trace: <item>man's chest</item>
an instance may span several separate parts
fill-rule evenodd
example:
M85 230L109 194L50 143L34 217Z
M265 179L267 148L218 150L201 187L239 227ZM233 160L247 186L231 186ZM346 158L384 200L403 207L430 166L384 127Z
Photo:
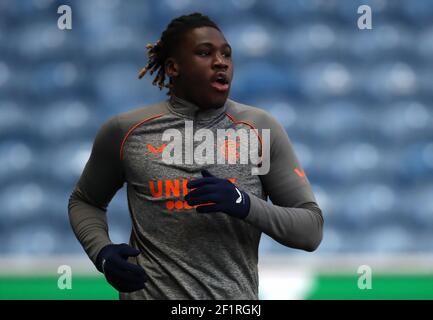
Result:
M229 121L221 121L212 125L198 125L192 121L178 120L171 119L171 121L160 121L157 125L140 127L129 137L124 149L123 165L125 170L127 183L134 187L143 196L150 200L162 200L167 201L167 208L186 206L186 202L181 202L183 198L189 191L186 186L189 180L201 177L201 170L206 169L218 177L230 180L241 188L247 189L260 195L261 190L259 176L251 174L254 164L254 155L259 151L251 149L257 146L257 137L250 136L253 132L238 127Z

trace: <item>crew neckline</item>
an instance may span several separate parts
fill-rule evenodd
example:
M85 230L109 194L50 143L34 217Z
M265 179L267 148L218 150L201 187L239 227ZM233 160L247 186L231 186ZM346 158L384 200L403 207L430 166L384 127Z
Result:
M214 119L218 117L226 111L227 107L227 101L222 107L211 109L202 109L197 105L185 100L175 96L171 96L168 100L168 108L174 113L182 117L188 118L192 120L201 121L209 121Z

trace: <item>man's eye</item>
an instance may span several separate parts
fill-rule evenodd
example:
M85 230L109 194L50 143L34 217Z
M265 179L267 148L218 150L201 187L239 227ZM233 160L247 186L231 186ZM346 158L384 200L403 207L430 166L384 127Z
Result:
M207 56L211 53L208 51L200 51L198 54L201 56Z
M228 58L232 57L231 56L231 52L225 52L227 53L223 53L223 57L224 56Z

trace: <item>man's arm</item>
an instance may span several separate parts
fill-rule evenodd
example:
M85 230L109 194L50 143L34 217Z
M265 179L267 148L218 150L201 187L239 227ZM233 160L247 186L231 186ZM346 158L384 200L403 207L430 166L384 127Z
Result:
M318 206L306 176L299 162L293 149L292 144L284 128L273 118L267 115L268 124L264 128L270 128L271 134L270 159L270 168L268 174L260 176L264 188L272 203L267 202L248 192L250 199L250 209L245 221L256 227L283 245L308 251L314 251L319 245L322 239L323 218L321 210Z
M112 118L103 125L96 136L90 157L78 182L69 199L68 210L70 223L76 236L91 260L95 263L99 252L102 248L111 243L108 233L108 228L106 216L107 206L117 191L123 186L124 178L119 152L122 138L122 134L118 124L117 118Z

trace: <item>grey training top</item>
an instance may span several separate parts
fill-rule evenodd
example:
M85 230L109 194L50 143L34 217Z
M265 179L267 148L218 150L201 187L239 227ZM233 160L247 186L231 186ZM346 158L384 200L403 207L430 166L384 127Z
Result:
M128 260L142 266L150 278L144 289L131 293L120 293L120 299L258 299L258 247L262 232L288 247L310 251L316 250L322 239L323 216L313 194L308 180L298 160L285 130L270 114L261 109L241 104L229 99L218 109L202 110L195 105L174 96L166 101L120 114L107 121L100 129L95 139L91 155L79 180L69 199L69 218L73 231L91 260L95 263L99 251L110 243L106 215L107 206L117 191L126 183L129 210L132 221L132 228L129 245L142 251L139 256ZM252 164L191 164L168 164L162 160L163 141L162 134L166 129L176 129L184 133L186 120L193 121L193 132L205 128L212 130L231 128L256 129L258 133L263 129L270 129L270 171L264 175L251 175ZM249 194L251 201L249 215L243 220L232 217L224 213L199 214L182 199L187 192L186 183L193 178L200 178L202 169L207 169L217 177L231 179L242 190ZM194 140L194 146L200 143Z

